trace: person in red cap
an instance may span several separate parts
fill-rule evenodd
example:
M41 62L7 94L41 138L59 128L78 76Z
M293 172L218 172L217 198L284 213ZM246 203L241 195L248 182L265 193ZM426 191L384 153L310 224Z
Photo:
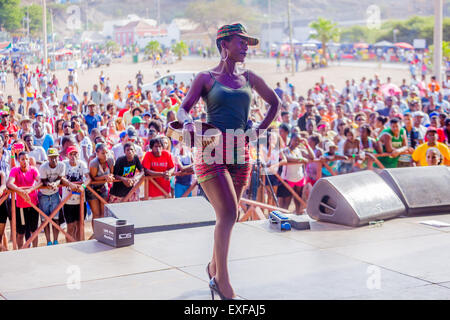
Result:
M428 166L427 157L427 150L430 148L437 148L440 152L444 159L444 161L440 164L448 166L450 165L450 151L448 146L438 141L438 135L436 127L428 127L426 135L427 141L417 147L415 151L412 154L413 161L418 165L423 166Z
M194 131L193 121L189 114L194 105L199 101L200 97L206 102L207 122L220 130L223 138L214 151L220 157L215 156L211 159L211 153L200 147L196 150L194 169L197 175L198 181L215 210L217 219L214 234L214 244L211 262L207 266L207 273L210 280L209 284L213 300L216 293L222 299L232 299L236 297L229 278L227 260L232 229L239 216L239 202L248 180L251 170L248 143L238 148L233 142L236 136L233 132L237 130L255 132L248 123L253 89L270 105L268 112L256 129L259 134L267 129L278 113L281 104L277 95L260 76L249 70L242 71L237 67L237 63L243 63L247 54L248 46L258 45L259 40L249 35L242 24L237 23L230 25L223 25L217 32L216 44L221 57L219 64L210 70L199 72L193 81L191 87L177 113L178 120L182 123L191 123L184 126L187 131ZM225 155L236 154L244 155L237 161ZM227 151L226 139L231 140L230 146Z

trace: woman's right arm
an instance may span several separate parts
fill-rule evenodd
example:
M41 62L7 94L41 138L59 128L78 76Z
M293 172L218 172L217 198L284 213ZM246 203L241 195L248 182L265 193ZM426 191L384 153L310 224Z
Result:
M4 172L2 171L0 171L0 178L1 182L0 187L0 197L4 193L7 187L6 184L6 176Z
M183 100L179 109L177 113L177 120L183 123L187 120L188 122L192 122L192 118L189 114L191 109L199 100L202 95L204 84L210 79L210 75L205 72L200 72L195 78L192 83L191 87L186 96Z
M349 140L346 140L344 143L343 148L343 152L345 156L351 157L353 155L349 153L349 150L350 144Z

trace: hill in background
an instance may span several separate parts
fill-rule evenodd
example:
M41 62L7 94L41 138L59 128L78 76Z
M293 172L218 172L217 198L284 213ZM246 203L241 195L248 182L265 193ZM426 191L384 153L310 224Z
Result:
M62 34L71 33L65 27L68 15L65 10L71 5L77 5L80 9L80 16L84 28L86 24L86 11L89 29L102 30L102 21L125 18L129 14L135 14L143 18L157 19L157 11L158 0L152 0L72 0L73 3L65 4L57 4L53 1L47 0L48 6L56 8L55 22L55 29ZM320 16L337 21L361 21L367 18L366 8L374 4L373 0L292 0L292 20L301 20L315 18ZM375 4L379 7L382 20L393 19L406 19L412 15L427 16L434 15L433 1L427 0L377 0ZM161 23L169 23L174 18L186 17L185 12L188 5L195 1L177 0L160 0L160 15ZM261 22L267 21L268 5L268 0L235 0L240 4L245 6L253 13L255 12L261 16ZM272 22L287 20L287 0L271 0L272 14ZM450 16L450 0L444 0L444 16ZM23 5L34 3L41 5L41 0L22 0Z

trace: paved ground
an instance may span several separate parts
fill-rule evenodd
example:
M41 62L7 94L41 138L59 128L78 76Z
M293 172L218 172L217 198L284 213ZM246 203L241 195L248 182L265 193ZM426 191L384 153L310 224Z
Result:
M280 233L269 228L266 221L240 223L234 228L229 257L231 278L236 292L246 299L450 299L450 251L450 228L436 228L417 223L424 220L437 220L450 223L450 214L433 216L393 219L378 227L351 228L327 223L311 222L311 230ZM106 246L94 240L0 254L0 299L105 299L210 299L205 268L212 250L213 226L137 235L133 246L117 249Z

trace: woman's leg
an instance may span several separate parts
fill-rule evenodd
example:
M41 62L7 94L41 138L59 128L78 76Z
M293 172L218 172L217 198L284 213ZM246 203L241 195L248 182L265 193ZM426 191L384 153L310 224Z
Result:
M302 214L304 209L302 203L294 198L294 201L296 210L296 214ZM298 186L294 186L294 190L301 198L303 191L303 187Z
M292 195L288 195L290 196L280 198L281 202L280 200L280 207L286 209L288 209L290 205L292 199Z
M302 198L307 204L308 202L309 196L312 189L312 187L311 183L308 182L303 188L302 193Z
M8 248L4 248L3 243L3 236L5 228L6 223L0 223L0 252Z
M234 295L229 278L227 264L227 260L231 234L232 228L236 221L238 214L238 197L235 191L239 191L239 197L242 193L242 190L235 190L232 179L227 171L205 182L201 183L202 188L207 196L215 211L216 215L216 222L214 234L214 239L213 258L211 262L210 273L215 276L216 281L222 293L227 297L233 297Z
M76 233L77 229L77 223L79 222L75 221L77 222L68 223L67 226L67 233L71 236L76 240L78 240L78 237ZM66 242L71 242L67 237L66 238Z

